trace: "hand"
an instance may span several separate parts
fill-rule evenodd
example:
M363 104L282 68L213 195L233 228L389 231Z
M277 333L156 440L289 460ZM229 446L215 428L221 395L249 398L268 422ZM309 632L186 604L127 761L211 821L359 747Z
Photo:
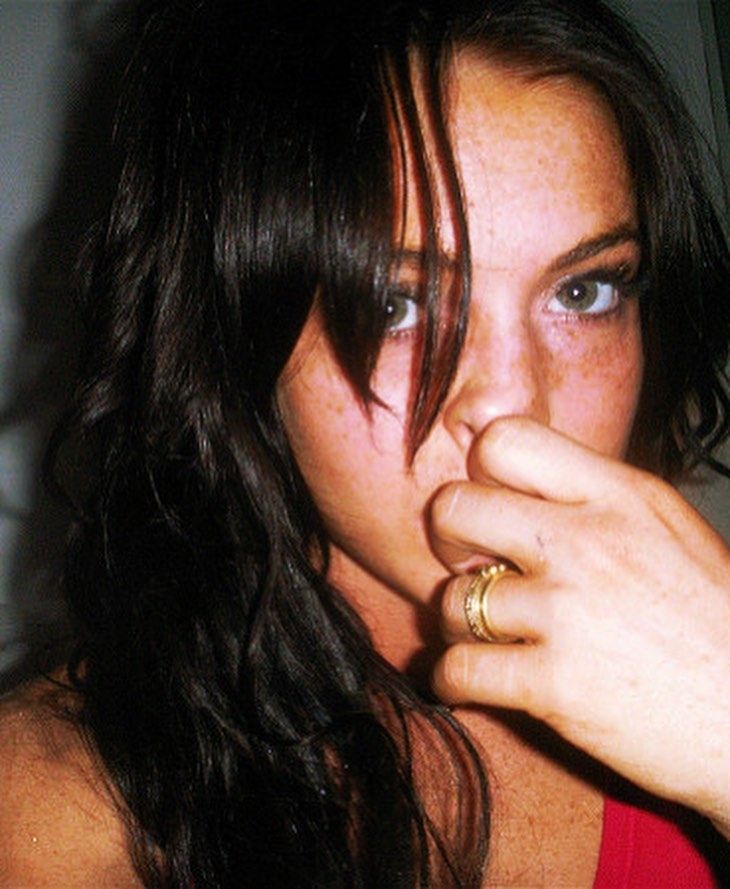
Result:
M447 703L468 702L523 709L551 726L566 738L648 790L697 809L720 824L730 822L730 548L672 487L648 474L597 453L528 418L510 417L492 422L475 442L467 462L470 481L448 484L434 499L431 530L434 550L455 575L447 585L443 603L446 635L452 644L437 665L433 681L437 692ZM527 644L481 644L468 632L463 603L471 577L460 573L473 564L475 555L508 558L524 575L501 578L490 594L490 617L497 631L522 637Z

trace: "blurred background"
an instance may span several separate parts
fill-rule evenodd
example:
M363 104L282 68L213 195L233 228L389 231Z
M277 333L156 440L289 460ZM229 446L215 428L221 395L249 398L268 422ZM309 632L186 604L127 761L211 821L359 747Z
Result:
M73 319L73 272L79 245L104 206L113 164L111 129L116 92L125 53L125 8L110 0L0 0L0 692L19 678L44 666L63 637L64 617L55 591L67 517L60 506L42 490L40 467L45 441L68 393L78 332ZM716 200L726 219L730 189L730 131L727 98L730 94L730 0L630 0L615 4L631 18L655 48L689 105L705 140L707 170ZM706 471L683 490L730 541L730 483ZM725 448L724 461L730 463L730 448Z

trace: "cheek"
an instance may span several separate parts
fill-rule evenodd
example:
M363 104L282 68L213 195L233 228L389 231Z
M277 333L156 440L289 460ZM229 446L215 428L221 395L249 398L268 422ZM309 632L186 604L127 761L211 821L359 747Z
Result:
M561 336L559 346L553 348L548 366L548 379L551 425L594 449L614 457L623 457L627 446L637 407L643 372L643 360L639 324L632 322L621 324L619 330L598 330L587 336L578 329Z
M372 390L387 408L391 416L397 420L402 438L406 435L408 419L418 375L418 345L415 331L404 332L400 337L386 338L382 346L371 382Z
M374 405L371 418L338 370L328 363L314 368L305 368L279 390L279 403L293 454L316 504L334 537L340 536L347 521L356 519L372 501L373 492L386 490L392 485L399 466L403 449L403 425L394 413Z

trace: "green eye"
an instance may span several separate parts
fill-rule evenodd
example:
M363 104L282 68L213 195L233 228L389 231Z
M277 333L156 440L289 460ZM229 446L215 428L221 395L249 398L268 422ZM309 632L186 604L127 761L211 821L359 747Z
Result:
M584 279L571 281L561 286L547 307L552 311L600 315L609 312L616 307L620 299L620 289L615 283L603 280Z
M392 293L387 300L385 306L386 319L385 328L388 333L399 332L415 328L418 322L418 304L414 298L402 293Z

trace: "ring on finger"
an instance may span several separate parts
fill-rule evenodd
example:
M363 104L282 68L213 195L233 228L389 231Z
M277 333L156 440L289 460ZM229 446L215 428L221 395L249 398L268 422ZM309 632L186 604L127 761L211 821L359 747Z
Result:
M507 644L521 641L520 637L499 632L491 622L489 608L489 598L492 590L498 581L507 575L520 576L518 572L510 568L502 562L483 567L475 574L467 590L464 602L464 606L467 622L472 635L480 641L496 644Z

